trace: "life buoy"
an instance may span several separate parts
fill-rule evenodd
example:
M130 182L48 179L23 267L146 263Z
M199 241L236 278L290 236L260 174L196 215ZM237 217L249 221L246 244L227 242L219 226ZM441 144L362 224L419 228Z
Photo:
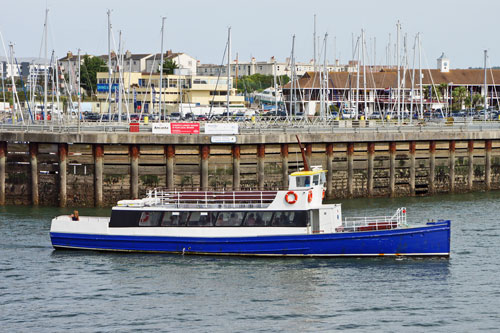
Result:
M285 201L289 204L295 204L297 201L298 197L296 193L292 191L290 191L286 193L285 197ZM294 198L290 198L291 195Z
M312 202L313 196L313 194L311 190L309 191L308 192L308 201L309 203Z
M322 193L322 199L326 198L325 197L325 190L323 190Z

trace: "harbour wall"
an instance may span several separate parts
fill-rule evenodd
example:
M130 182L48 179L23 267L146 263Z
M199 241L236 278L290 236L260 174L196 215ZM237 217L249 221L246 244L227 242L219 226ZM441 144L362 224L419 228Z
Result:
M157 187L180 190L185 189L275 189L288 187L288 174L304 166L294 133L241 134L236 136L236 144L213 144L210 135L156 135L149 133L58 133L17 131L0 133L0 204L67 206L112 206L117 200L143 197L147 190ZM363 132L301 133L300 138L306 150L310 165L321 165L327 171L327 196L331 198L430 195L437 193L452 193L500 188L500 130L436 131L374 131Z

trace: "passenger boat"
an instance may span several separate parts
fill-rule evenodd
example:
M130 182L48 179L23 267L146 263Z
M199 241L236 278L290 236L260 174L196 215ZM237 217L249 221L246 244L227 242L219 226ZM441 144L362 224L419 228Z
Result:
M450 253L450 220L445 220L419 225L408 225L406 217L406 208L400 208L393 216L383 217L342 218L341 204L323 204L326 183L325 171L320 168L307 169L289 175L289 189L282 191L231 191L227 192L191 191L186 192L150 190L146 198L137 200L122 200L111 210L111 217L80 217L77 222L67 215L53 218L50 233L54 249L78 249L112 251L158 252L188 254L270 256L441 256L448 257Z

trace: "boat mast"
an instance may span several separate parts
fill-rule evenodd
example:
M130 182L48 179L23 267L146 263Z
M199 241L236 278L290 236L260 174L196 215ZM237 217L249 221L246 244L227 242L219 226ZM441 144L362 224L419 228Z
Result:
M417 36L415 36L415 37L413 49L413 61L412 66L411 85L411 90L410 109L410 121L409 119L410 124L412 123L413 113L414 108L415 82L415 68L416 50Z
M326 121L326 115L328 112L328 81L329 75L328 77L327 60L326 62L327 56L327 43L328 33L325 33L324 44L324 49L323 70L323 77L324 83L323 85L324 89L323 98L325 105L324 111L322 115L324 121L325 119Z
M160 93L159 106L159 110L160 118L163 113L162 108L162 98L163 78L163 58L164 54L163 53L164 33L164 25L166 17L162 17L161 38L161 42L160 63ZM164 119L166 119L166 115L164 115Z
M117 58L118 70L119 75L118 92L118 116L119 122L121 122L122 110L122 61L121 57L122 51L122 32L123 31L119 30L119 42ZM113 120L109 119L110 123Z
M488 100L487 102L488 97L488 93L487 78L487 50L484 50L484 120L488 119L487 118Z
M305 153L305 151L297 134L296 137L296 138L298 142L302 157L304 166L304 171L310 171L310 170Z
M314 14L314 21L313 38L313 70L315 74L316 72L316 14Z
M48 80L47 73L48 69L47 56L48 58L47 51L47 22L49 9L46 9L45 17L44 30L44 59L45 63L44 78L44 107L43 111L44 121L45 126L47 123L47 98Z
M111 23L110 16L111 12L108 8L107 12L108 20L108 122L111 118L111 111L112 93L111 95L112 87L112 80L111 53Z
M275 109L277 113L278 111L278 96L277 73L277 63L275 58L274 60L274 80L275 98Z
M366 45L365 32L363 28L362 30L362 46L363 68L363 78L364 98L364 112L366 118L368 116L367 95L366 70Z
M423 118L424 109L423 104L423 88L422 84L423 84L421 58L422 54L421 53L421 36L420 32L417 34L418 38L419 58L419 82L420 88L419 86L420 102L420 118Z
M356 100L355 115L355 119L358 120L359 104L359 98L360 78L360 39L358 36L356 45L357 49L357 71L356 90Z
M81 79L81 66L80 49L78 49L78 68L77 87L78 107L78 132L80 132L81 110L81 85L80 87ZM111 119L108 119L108 121L111 121Z
M226 107L227 111L227 115L229 118L229 114L230 92L230 84L231 66L230 68L231 62L231 27L228 27L228 51L227 64L228 68L227 73L227 105Z
M397 60L396 58L397 66L397 112L398 122L399 124L401 120L400 116L401 108L400 102L401 102L400 90L401 88L400 73L400 23L398 19L397 26L397 39L396 54Z
M62 110L59 109L60 105L60 101L59 96L60 96L59 85L59 70L58 59L55 57L54 56L55 62L55 83L56 87L55 90L57 106L59 110L60 120L61 123L63 119Z

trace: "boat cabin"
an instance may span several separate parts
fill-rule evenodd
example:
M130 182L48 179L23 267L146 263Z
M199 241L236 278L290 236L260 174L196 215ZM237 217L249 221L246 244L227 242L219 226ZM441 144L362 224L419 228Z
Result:
M292 173L289 177L289 190L307 190L313 187L318 186L325 187L326 179L326 171L318 168L314 166L312 171L300 171Z

